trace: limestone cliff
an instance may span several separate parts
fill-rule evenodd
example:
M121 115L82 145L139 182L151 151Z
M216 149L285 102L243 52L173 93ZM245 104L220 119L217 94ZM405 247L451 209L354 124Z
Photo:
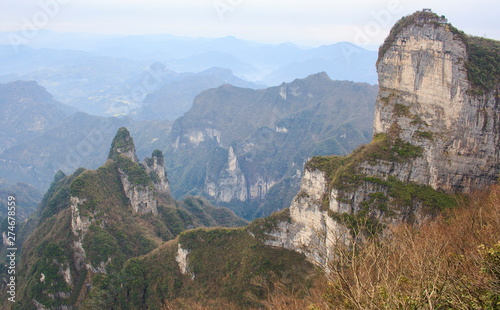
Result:
M377 65L380 89L376 105L373 142L359 148L347 157L317 157L307 163L300 190L290 206L290 221L280 223L270 234L268 243L302 252L311 260L324 267L333 257L334 244L338 242L348 244L352 239L382 232L387 225L403 221L419 222L443 209L456 205L454 194L468 192L496 182L500 169L500 87L497 64L500 58L500 43L491 40L468 37L432 12L418 12L397 22L381 49ZM487 75L491 77L488 81L480 78ZM494 67L493 72L485 68Z
M224 202L230 202L234 200L245 201L250 198L247 188L247 184L245 176L241 170L240 165L232 147L229 148L227 163L216 179L211 178L207 174L205 185L205 191L208 195L217 199L217 201Z
M471 61L469 52L473 43L444 20L429 12L421 12L412 16L407 26L402 25L400 30L393 34L394 40L385 44L389 48L380 57L377 64L380 90L377 102L374 124L374 133L388 133L394 129L402 140L422 148L423 156L412 162L413 167L401 172L397 179L422 183L447 192L468 192L492 183L498 178L500 146L499 90L500 86L498 82L491 88L479 91L467 72Z
M157 201L154 199L156 194L170 195L169 185L165 172L163 155L160 150L153 152L152 158L145 158L142 164L139 163L135 153L135 147L129 132L126 128L120 128L112 143L110 153L108 158L115 161L117 163L120 176L124 191L130 202L133 210L137 213L150 213L157 214Z

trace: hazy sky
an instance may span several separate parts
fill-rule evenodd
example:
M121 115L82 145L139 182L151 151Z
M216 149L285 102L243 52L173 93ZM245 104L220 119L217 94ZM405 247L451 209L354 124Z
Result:
M0 31L6 32L20 30L30 26L64 32L81 32L115 34L155 34L164 33L194 37L220 37L231 35L244 39L270 43L292 42L312 46L346 41L365 46L377 46L383 41L393 24L401 17L423 8L431 8L440 15L445 15L452 24L470 34L485 36L500 40L500 0L461 1L441 0L345 0L341 1L323 0L72 0L0 0Z

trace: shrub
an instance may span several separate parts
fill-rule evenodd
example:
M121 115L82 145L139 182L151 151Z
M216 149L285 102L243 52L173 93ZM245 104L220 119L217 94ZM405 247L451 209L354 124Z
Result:
M128 181L134 185L139 186L147 187L147 186L151 185L151 180L146 170L142 165L135 163L130 159L124 156L118 156L118 167L127 175Z
M474 199L460 207L444 213L433 220L418 226L403 224L391 227L389 232L384 236L368 239L362 244L354 240L350 247L339 243L335 248L337 260L332 261L331 268L330 284L323 296L330 308L338 309L497 309L500 305L500 283L499 279L500 245L500 187L496 184L491 190L471 195Z

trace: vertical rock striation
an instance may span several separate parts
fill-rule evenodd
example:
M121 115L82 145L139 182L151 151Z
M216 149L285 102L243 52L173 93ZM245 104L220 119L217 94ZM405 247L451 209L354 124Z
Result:
M388 133L394 129L402 140L421 147L424 151L423 157L414 161L414 167L419 173L409 171L398 178L422 183L447 192L468 192L494 182L498 177L500 152L499 83L489 89L478 91L467 71L470 60L468 53L470 44L465 36L431 12L419 12L408 18L407 24L397 25L393 31L393 40L388 39L383 47L387 49L380 57L377 63L380 90L377 102L374 124L374 133Z
M247 185L247 181L244 174L241 170L237 157L232 146L229 147L227 162L216 178L211 177L207 174L205 185L205 191L209 196L214 197L220 202L230 202L234 200L241 201L245 201L250 198L248 194Z

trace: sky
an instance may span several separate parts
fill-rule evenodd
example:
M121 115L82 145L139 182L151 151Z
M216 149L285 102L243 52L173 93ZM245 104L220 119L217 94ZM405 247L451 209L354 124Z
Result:
M131 35L148 34L169 34L192 37L223 37L231 35L241 39L274 44L289 42L309 46L317 46L346 41L368 48L374 49L381 44L395 22L400 18L423 8L430 8L439 15L445 15L452 24L467 33L500 40L500 0L490 0L465 1L459 0L345 0L341 1L331 0L14 0L0 0L0 32L10 32L34 28L66 32Z

